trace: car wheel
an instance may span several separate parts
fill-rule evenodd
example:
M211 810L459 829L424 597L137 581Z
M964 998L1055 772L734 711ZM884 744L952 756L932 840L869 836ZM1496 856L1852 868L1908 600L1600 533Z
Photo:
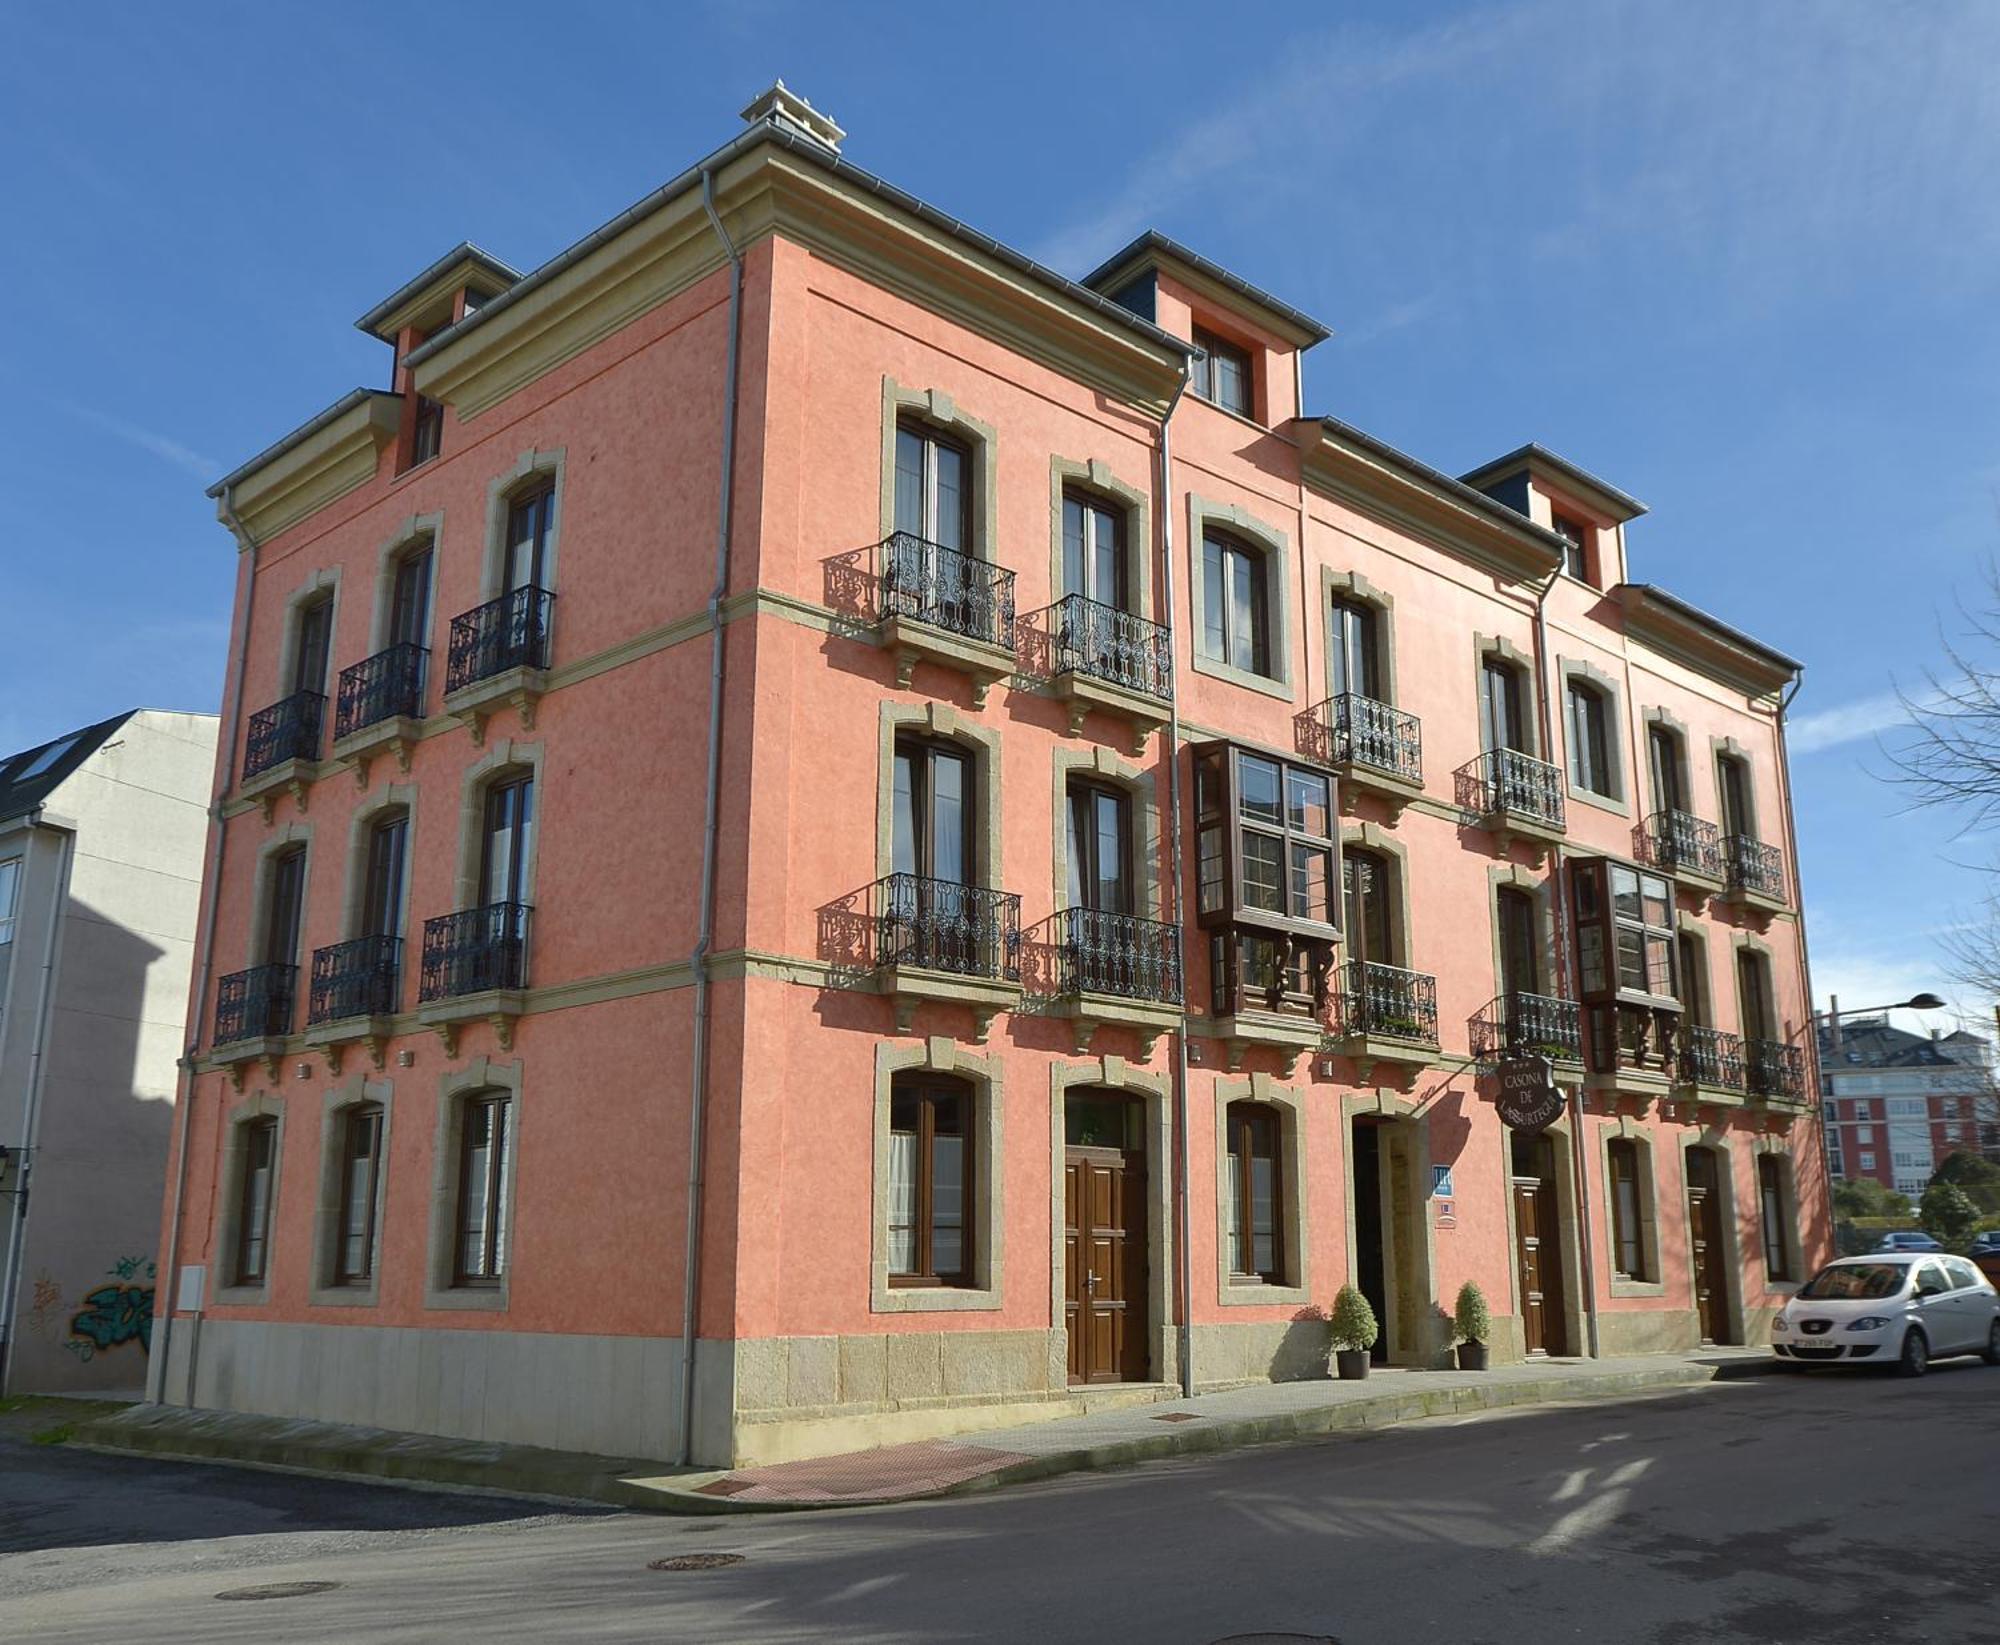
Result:
M1929 1367L1928 1344L1922 1332L1913 1329L1905 1333L1897 1366L1897 1374L1907 1378L1923 1377Z
M2000 1366L2000 1318L1996 1318L1991 1324L1983 1356L1986 1363L1993 1366Z

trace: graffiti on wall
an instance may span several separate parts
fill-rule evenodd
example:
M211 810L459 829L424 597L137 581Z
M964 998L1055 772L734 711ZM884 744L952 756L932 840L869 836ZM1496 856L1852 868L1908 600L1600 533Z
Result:
M88 1362L101 1352L137 1341L142 1354L149 1354L151 1325L155 1296L156 1262L138 1256L119 1257L106 1272L106 1277L115 1283L101 1284L82 1297L83 1306L70 1318L70 1336L63 1346L81 1361Z

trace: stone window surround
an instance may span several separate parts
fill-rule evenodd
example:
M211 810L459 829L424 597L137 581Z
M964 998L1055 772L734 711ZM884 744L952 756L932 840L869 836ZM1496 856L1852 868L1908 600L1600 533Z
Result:
M456 911L480 906L486 794L498 779L517 771L527 771L533 779L534 791L529 844L522 866L521 894L524 904L534 908L536 869L540 843L546 820L546 787L543 781L544 752L541 743L524 743L505 737L492 740L483 756L469 767L462 777L458 863L455 885Z
M1566 752L1565 783L1570 799L1625 817L1631 816L1631 786L1626 769L1623 692L1615 678L1587 659L1558 657L1557 665L1563 741ZM1581 786L1576 779L1576 750L1570 746L1572 728L1569 707L1572 683L1580 681L1602 694L1606 716L1605 743L1612 794L1605 795Z
M896 474L896 438L899 421L906 416L929 424L969 447L974 492L971 514L974 540L967 547L974 558L997 564L997 432L994 426L969 414L944 390L907 388L885 373L882 382L882 461L880 487L880 539L886 539L895 532Z
M1552 878L1543 876L1516 862L1488 867L1488 917L1493 965L1493 985L1495 998L1500 994L1504 972L1497 893L1504 887L1522 890L1534 899L1540 934L1539 972L1540 992L1546 995L1558 995L1557 971L1559 934Z
M1645 781L1650 786L1653 781L1650 740L1652 731L1656 728L1667 733L1672 739L1676 766L1685 810L1689 813L1699 815L1689 754L1690 743L1688 727L1664 707L1647 707L1642 710L1642 724L1645 741L1646 768ZM1664 798L1657 792L1652 793L1652 810L1657 812L1666 808Z
M1320 572L1320 610L1322 623L1330 628L1332 604L1336 598L1372 608L1376 614L1375 639L1381 695L1376 699L1392 707L1397 701L1394 597L1375 586L1358 572L1335 572L1323 565ZM1323 688L1329 699L1338 692L1332 677L1332 649L1329 638L1323 661Z
M1726 757L1741 762L1745 775L1744 789L1749 815L1746 820L1748 835L1754 839L1762 840L1759 821L1760 813L1757 790L1757 766L1749 751L1734 736L1710 737L1711 770L1716 789L1716 820L1719 828L1726 828L1722 798L1723 791L1721 764Z
M362 936L371 836L375 824L388 812L401 809L407 816L405 851L396 931L406 939L404 966L408 968L409 909L415 852L419 785L413 782L388 785L356 807L351 819L348 852L348 868L340 929L349 940Z
M444 516L442 510L426 514L409 516L387 537L378 550L370 647L371 655L382 653L389 645L397 574L400 563L415 548L428 544L432 554L426 596L426 631L420 643L435 655L438 650L434 637L438 619L436 599Z
M1658 1229L1657 1167L1651 1134L1628 1115L1619 1115L1616 1120L1596 1126L1597 1155L1604 1211L1605 1269L1610 1295L1615 1298L1659 1298L1666 1295ZM1621 1140L1635 1144L1638 1160L1639 1237L1643 1258L1653 1279L1640 1280L1620 1275L1617 1270L1617 1239L1614 1212L1615 1204L1610 1145Z
M876 1043L875 1056L872 1168L870 1312L885 1313L997 1311L1001 1308L1004 1265L1004 1149L1003 1058L973 1055L947 1036L932 1036L918 1044ZM973 1146L973 1198L967 1229L972 1242L974 1283L969 1286L895 1286L890 1283L888 1232L888 1172L892 1091L895 1074L917 1070L952 1075L971 1084L975 1111L969 1139Z
M1764 997L1762 1002L1767 1020L1777 1034L1783 1030L1777 1007L1777 981L1772 947L1753 933L1733 928L1730 937L1730 996L1736 1012L1737 1032L1747 1039L1741 994L1741 970L1738 955L1745 950L1758 954L1763 960L1759 968Z
M307 917L311 907L312 844L313 824L292 818L272 830L258 846L254 875L251 915L246 934L245 967L253 968L265 963L264 940L269 921L275 858L296 847L304 850L304 869L301 882L300 953L294 957L304 976L310 965L309 951L305 948Z
M1773 1279L1766 1271L1765 1284L1768 1291L1789 1296L1796 1292L1806 1274L1800 1237L1797 1186L1797 1160L1783 1138L1759 1134L1752 1143L1753 1164L1768 1154L1779 1159L1779 1195L1781 1203L1781 1232L1791 1279ZM1758 1186L1760 1262L1762 1258L1762 1196L1760 1180Z
M1068 879L1068 800L1071 778L1085 778L1124 791L1131 800L1134 912L1143 918L1166 920L1161 871L1162 827L1155 775L1101 745L1088 750L1057 747L1053 761L1052 908L1060 911L1070 907Z
M314 1226L313 1268L309 1303L314 1306L374 1307L379 1301L383 1248L382 1237L394 1082L355 1075L323 1091L321 1116L319 1189ZM377 1147L372 1217L373 1259L369 1281L362 1285L336 1284L344 1154L344 1127L350 1112L369 1103L380 1107L382 1117Z
M482 558L480 604L488 602L504 594L509 516L515 499L546 480L553 482L553 504L550 527L545 546L542 587L553 592L558 586L559 547L567 505L565 490L566 447L538 450L532 447L519 454L510 468L488 482L486 520Z
M1290 634L1291 587L1289 534L1263 521L1238 505L1213 501L1191 491L1186 495L1189 514L1188 568L1192 630L1189 652L1190 666L1196 671L1289 703L1295 702ZM1213 524L1262 552L1266 594L1269 643L1274 676L1261 675L1207 655L1202 648L1206 629L1206 588L1202 572L1206 531Z
M1178 1377L1178 1329L1174 1315L1172 1102L1168 1076L1134 1070L1124 1057L1107 1055L1082 1061L1051 1062L1051 1317L1057 1331L1062 1332L1066 1299L1065 1202L1067 1153L1066 1100L1069 1093L1105 1092L1143 1102L1147 1176L1147 1302L1149 1322L1149 1363L1153 1380L1167 1382Z
M1049 589L1051 604L1064 596L1064 501L1067 490L1081 490L1122 513L1125 521L1126 588L1120 591L1124 610L1151 621L1153 613L1151 582L1152 545L1150 498L1145 490L1122 483L1101 458L1078 463L1053 454L1051 458L1051 552Z
M875 877L878 881L893 873L895 746L898 733L908 731L959 743L972 757L977 791L973 834L977 844L974 884L989 889L1000 889L1003 883L1000 872L1003 832L1000 798L1002 735L998 729L981 725L950 705L932 701L921 703L882 702L878 722L878 776Z
M1217 1302L1224 1306L1306 1306L1312 1303L1310 1251L1308 1241L1306 1188L1302 1178L1306 1161L1311 1158L1306 1093L1298 1087L1283 1085L1267 1071L1239 1077L1218 1077L1214 1084L1215 1129L1214 1222L1216 1241ZM1280 1210L1280 1235L1284 1248L1286 1283L1275 1285L1231 1273L1228 1258L1228 1231L1226 1222L1228 1155L1227 1116L1231 1104L1248 1101L1271 1107L1279 1116L1280 1170L1284 1202Z
M279 693L274 702L290 696L298 659L300 635L300 618L304 609L324 597L330 602L327 676L319 689L331 699L335 690L340 608L341 567L333 566L314 570L285 598L277 681ZM332 718L328 716L326 730L330 733Z
M215 1245L219 1275L211 1298L217 1306L262 1305L268 1300L278 1247L279 1209L283 1180L286 1102L269 1091L259 1091L227 1111L224 1120L224 1139L219 1170L219 1200L221 1211ZM264 1281L252 1285L235 1281L243 1211L241 1192L246 1128L252 1122L265 1119L276 1120L272 1176L266 1215L267 1227Z
M1341 901L1343 958L1352 957L1345 921L1345 856L1350 847L1365 849L1385 859L1390 867L1391 926L1398 947L1394 964L1405 969L1420 969L1415 963L1416 949L1413 930L1411 884L1408 847L1378 822L1366 821L1342 826L1339 831L1340 863L1332 894Z
M1522 731L1527 753L1532 757L1546 760L1548 756L1542 747L1540 702L1541 684L1533 656L1507 636L1474 633L1473 679L1475 714L1478 710L1483 671L1489 659L1498 659L1514 671L1521 686Z
M1744 1305L1740 1243L1736 1199L1735 1157L1732 1141L1722 1128L1713 1126L1683 1140L1680 1147L1681 1200L1683 1229L1682 1258L1687 1279L1690 1312L1694 1309L1695 1277L1692 1231L1686 1224L1687 1187L1690 1181L1687 1152L1694 1147L1708 1147L1718 1154L1716 1177L1721 1202L1718 1214L1723 1244L1724 1298L1730 1335L1739 1343L1744 1340Z
M518 1176L521 1145L522 1062L500 1063L481 1056L457 1070L447 1070L439 1076L431 1200L423 1306L428 1309L507 1311L520 1215ZM466 1098L488 1091L505 1091L508 1096L508 1119L504 1167L507 1212L506 1247L499 1284L491 1286L454 1286L460 1161Z

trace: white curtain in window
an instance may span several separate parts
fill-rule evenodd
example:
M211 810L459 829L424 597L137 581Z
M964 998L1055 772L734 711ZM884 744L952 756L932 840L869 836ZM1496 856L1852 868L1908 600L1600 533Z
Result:
M914 1273L917 1260L916 1220L918 1149L918 1137L912 1133L896 1132L891 1135L889 1153L888 1210L889 1232L889 1266L892 1273Z

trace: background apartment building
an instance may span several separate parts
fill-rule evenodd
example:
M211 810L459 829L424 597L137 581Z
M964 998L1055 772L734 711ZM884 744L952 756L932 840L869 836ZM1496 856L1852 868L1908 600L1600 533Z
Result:
M139 1390L146 1382L159 1244L158 1218L185 1021L218 722L214 715L139 709L0 759L0 1393Z
M1961 1150L2000 1158L2000 1094L1996 1094L1988 1041L1964 1030L1926 1036L1897 1029L1885 1017L1856 1019L1819 1028L1829 1168L1837 1179L1870 1178L1913 1198L1920 1196L1937 1166L1950 1153Z
M1080 283L1039 267L848 162L838 128L780 89L753 104L740 137L532 275L461 246L362 319L396 354L391 388L354 391L215 488L242 551L203 1029L166 1218L177 1271L157 1398L712 1463L792 1455L995 1423L1069 1400L1308 1373L1325 1361L1321 1311L1350 1279L1376 1299L1388 1360L1430 1365L1448 1348L1438 1311L1471 1278L1492 1298L1502 1358L1753 1340L1826 1241L1780 707L1797 665L1625 570L1632 497L1533 445L1456 480L1300 403L1299 359L1325 328L1181 246L1147 235ZM1570 1099L1546 1131L1509 1132L1481 1072L1509 1052L1548 1055Z

